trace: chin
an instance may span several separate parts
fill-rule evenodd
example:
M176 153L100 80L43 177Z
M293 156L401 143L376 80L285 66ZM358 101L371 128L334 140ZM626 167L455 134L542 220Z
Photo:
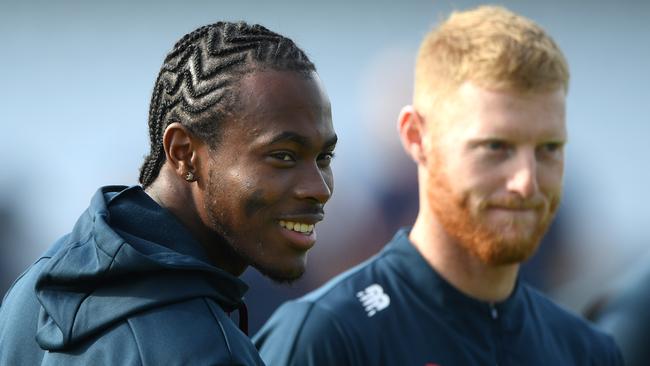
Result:
M254 265L252 266L265 276L269 278L273 281L277 283L284 284L289 284L294 282L302 277L305 271L305 266L303 262L299 265L281 267L266 265Z
M492 223L479 225L478 229L473 233L474 235L468 238L469 249L485 263L494 266L498 266L519 264L531 258L536 252L549 225L550 220L531 224L501 223Z
M493 237L491 238L485 238L481 243L474 243L470 249L476 255L485 263L492 266L498 266L518 264L524 262L534 255L538 248L542 237L511 238Z
M515 248L509 248L512 250L504 250L502 251L496 250L484 256L483 261L492 266L499 266L519 264L527 260L536 252L537 246L529 246L522 246Z

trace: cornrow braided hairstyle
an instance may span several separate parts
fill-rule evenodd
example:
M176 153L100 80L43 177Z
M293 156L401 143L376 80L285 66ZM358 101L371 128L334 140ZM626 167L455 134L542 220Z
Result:
M302 50L291 40L271 31L260 25L250 25L244 22L219 22L198 28L180 39L166 57L157 78L151 99L148 122L151 148L140 170L139 182L146 188L156 179L165 160L165 154L162 141L164 131L171 122L179 122L197 136L213 146L218 142L218 131L223 119L234 112L236 105L237 83L245 74L262 69L288 70L306 73L315 71L315 67Z

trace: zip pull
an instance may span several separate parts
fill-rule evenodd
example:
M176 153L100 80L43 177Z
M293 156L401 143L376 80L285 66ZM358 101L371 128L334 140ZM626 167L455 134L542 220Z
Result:
M493 305L495 304L490 304L490 314L492 319L494 320L498 319L499 316L497 308Z

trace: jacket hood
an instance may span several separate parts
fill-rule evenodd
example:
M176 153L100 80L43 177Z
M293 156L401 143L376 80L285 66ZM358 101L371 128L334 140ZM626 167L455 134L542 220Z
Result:
M207 257L201 246L172 214L157 204L139 187L108 186L99 189L92 199L90 206L78 220L72 232L57 242L46 255L51 257L40 274L35 286L36 294L41 306L36 340L42 348L48 350L59 350L79 342L137 312L197 297L209 297L218 302L225 311L232 311L240 306L247 286L236 277L209 264Z

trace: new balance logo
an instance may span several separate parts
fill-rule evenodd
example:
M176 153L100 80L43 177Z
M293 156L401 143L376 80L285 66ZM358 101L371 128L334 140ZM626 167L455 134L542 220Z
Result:
M359 291L356 295L359 300L367 313L368 317L372 317L374 315L378 312L388 307L390 303L390 297L384 293L383 289L380 285L376 284L372 284L362 291Z

